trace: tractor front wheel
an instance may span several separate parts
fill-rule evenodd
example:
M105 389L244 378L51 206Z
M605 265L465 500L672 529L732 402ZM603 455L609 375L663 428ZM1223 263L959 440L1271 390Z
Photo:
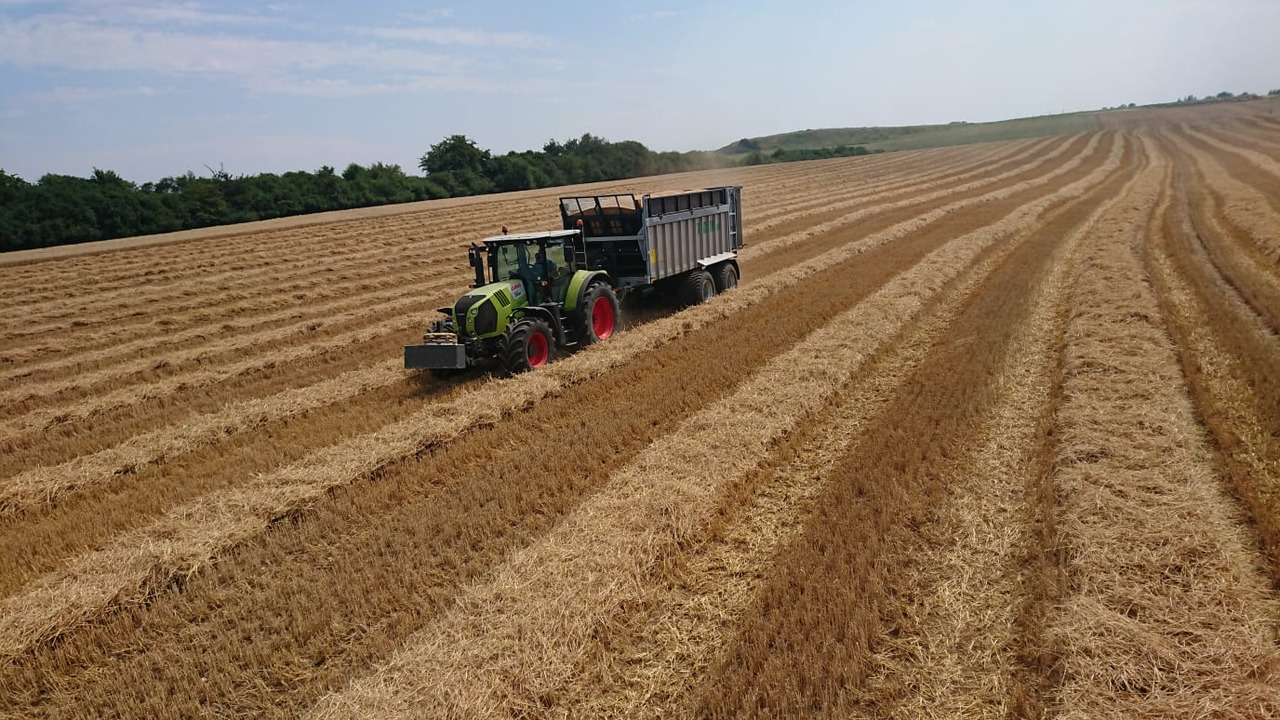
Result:
M580 348L609 338L617 331L620 320L620 303L613 289L604 283L595 283L590 286L584 294L582 303L574 315L575 333Z
M555 346L553 334L547 323L543 320L526 318L515 322L508 330L502 356L503 365L511 373L519 373L545 366L552 359Z

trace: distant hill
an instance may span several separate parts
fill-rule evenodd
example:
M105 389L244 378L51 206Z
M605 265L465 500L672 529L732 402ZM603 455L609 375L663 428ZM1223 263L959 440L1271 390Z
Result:
M720 148L718 152L730 155L744 155L757 151L767 154L776 150L798 150L852 146L863 146L872 151L912 150L984 142L1095 131L1100 127L1096 112L1078 112L981 123L955 122L947 124L892 127L864 127L811 129L754 138L745 138Z

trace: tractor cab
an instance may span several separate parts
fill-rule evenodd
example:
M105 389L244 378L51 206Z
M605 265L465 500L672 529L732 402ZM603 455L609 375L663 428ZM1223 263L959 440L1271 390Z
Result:
M578 266L581 233L575 230L506 235L484 240L482 245L473 245L469 251L469 261L476 274L475 288L479 288L489 284L520 281L522 291L528 293L530 304L564 303L571 279Z

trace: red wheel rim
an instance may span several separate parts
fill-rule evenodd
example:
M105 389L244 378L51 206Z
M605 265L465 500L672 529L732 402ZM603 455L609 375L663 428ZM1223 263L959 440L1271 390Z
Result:
M534 332L529 336L527 355L528 362L531 368L541 367L547 363L549 356L549 346L546 337L540 332Z
M596 297L592 307L592 324L594 333L599 340L607 339L612 335L615 329L616 318L612 304L604 297Z

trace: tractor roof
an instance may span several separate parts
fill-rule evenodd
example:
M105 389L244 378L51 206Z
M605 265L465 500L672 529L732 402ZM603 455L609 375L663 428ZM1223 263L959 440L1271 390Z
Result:
M558 239L572 237L580 232L577 230L556 230L552 231L502 235L484 239L483 242L487 245L496 245L513 242L528 242L543 239Z

